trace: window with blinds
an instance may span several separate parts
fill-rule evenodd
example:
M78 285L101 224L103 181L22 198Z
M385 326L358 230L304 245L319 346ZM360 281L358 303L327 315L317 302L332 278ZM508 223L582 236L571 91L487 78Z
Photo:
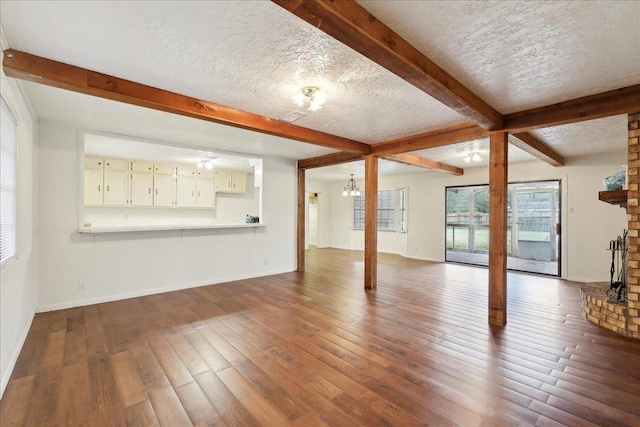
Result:
M16 248L17 208L16 202L17 198L17 125L14 117L5 102L4 99L0 98L1 103L0 126L0 264L4 265L12 260L16 258L17 252Z
M397 190L392 189L388 190L379 190L377 204L377 226L378 230L387 231L402 231L406 231L407 227L406 222L406 189ZM363 229L365 222L365 197L363 193L362 195L353 197L353 229ZM400 202L397 206L396 199L396 192L400 198ZM396 228L396 219L399 214L400 217Z

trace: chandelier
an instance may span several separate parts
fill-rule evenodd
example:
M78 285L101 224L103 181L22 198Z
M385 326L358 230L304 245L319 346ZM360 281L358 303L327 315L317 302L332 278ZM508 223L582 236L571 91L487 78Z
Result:
M482 161L482 157L479 152L475 151L468 153L463 159L466 163L470 163L472 162L477 163L481 161Z
M344 190L342 194L344 196L360 196L360 192L358 187L357 186L353 177L354 174L350 174L351 176L347 184L344 188Z
M323 104L326 102L327 98L326 94L316 87L306 87L302 89L292 97L294 104L300 107L304 107L306 102L309 105L308 110L313 111L317 111L321 109Z

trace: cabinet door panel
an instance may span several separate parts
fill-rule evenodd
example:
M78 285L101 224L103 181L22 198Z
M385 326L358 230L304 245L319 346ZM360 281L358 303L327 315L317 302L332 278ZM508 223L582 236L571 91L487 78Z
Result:
M178 176L176 182L176 203L177 207L195 207L196 203L195 190L196 192L195 183L195 179L191 178Z
M86 169L103 169L104 159L95 157L85 156L84 163L85 170Z
M221 170L216 170L215 173L215 187L217 192L223 192L227 193L232 191L231 175L231 171Z
M152 192L153 182L153 175L146 173L133 173L131 180L131 204L134 206L153 206L153 196Z
M192 166L181 165L177 165L176 168L176 175L179 176L190 177L195 178L196 174L196 168Z
M209 169L205 168L201 168L197 169L197 178L204 178L213 179L214 177L214 171L213 169Z
M105 159L104 165L104 169L107 170L120 171L124 171L124 172L128 171L128 162L127 160L115 159Z
M154 169L154 167L153 163L137 161L133 161L132 163L131 161L131 171L134 173L141 173L152 174Z
M157 174L168 175L172 175L173 173L173 165L169 164L159 163L155 163L154 166L154 173Z
M125 172L106 170L104 173L104 205L113 206L126 206L128 199L128 174Z
M232 172L232 192L237 193L245 193L246 189L246 174L242 172Z
M174 205L175 193L175 183L171 175L154 175L153 205L159 207L171 207Z
M96 169L84 169L84 205L102 205L103 201L103 171Z
M204 208L215 208L215 190L214 181L211 179L198 179L196 182L197 199L196 201L197 207Z

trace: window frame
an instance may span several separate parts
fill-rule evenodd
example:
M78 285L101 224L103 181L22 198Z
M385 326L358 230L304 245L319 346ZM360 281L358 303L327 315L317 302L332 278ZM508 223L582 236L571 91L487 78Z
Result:
M8 113L10 121L14 124L14 136L13 147L14 171L15 175L13 181L14 185L12 189L14 198L13 209L14 216L13 227L13 242L12 253L6 257L0 259L0 269L3 269L10 264L18 260L18 242L19 238L18 233L19 224L18 205L18 201L19 175L18 171L19 163L19 117L15 113L9 102L2 93L0 95L0 108L4 110ZM0 195L2 194L3 190L0 186Z
M397 232L406 233L408 229L407 220L407 214L408 206L407 201L408 187L400 189L378 189L377 209L378 213L377 224L377 230L385 232ZM352 217L351 226L351 230L364 230L365 220L365 196L363 191L362 195L352 197L351 208ZM392 226L388 228L380 228L380 214L381 209L390 213L386 223ZM400 196L403 192L405 196L405 211L404 224L405 228L401 230L402 218L402 214ZM389 204L389 197L380 197L382 192L389 192L393 194L393 198ZM382 208L383 199L384 198L389 206Z

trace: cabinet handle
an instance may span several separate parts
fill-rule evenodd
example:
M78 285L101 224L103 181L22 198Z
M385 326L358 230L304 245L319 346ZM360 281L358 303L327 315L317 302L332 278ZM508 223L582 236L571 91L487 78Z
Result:
M151 194L151 188L148 189L148 194Z
M107 190L109 193L110 189L110 187L108 184L107 186Z
M192 191L192 198L194 195L194 191Z
M158 190L156 187L155 192L155 194L158 195Z
M198 191L198 197L200 197L200 191Z
M98 192L102 191L101 190L101 185L98 185Z

